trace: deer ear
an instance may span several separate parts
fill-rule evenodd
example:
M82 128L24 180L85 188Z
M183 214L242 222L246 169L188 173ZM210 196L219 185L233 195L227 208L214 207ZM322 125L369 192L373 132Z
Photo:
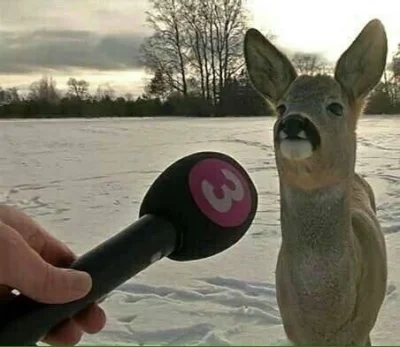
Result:
M376 85L382 76L386 64L387 54L387 39L384 27L379 20L375 19L369 22L363 29L347 50L341 56L336 66L335 73L335 78L352 98L356 100L365 98L368 94Z
M249 29L245 35L244 48L245 62L250 80L254 88L263 96L273 103L276 103L285 93L291 84L297 76L295 69L287 57L280 51L256 29Z

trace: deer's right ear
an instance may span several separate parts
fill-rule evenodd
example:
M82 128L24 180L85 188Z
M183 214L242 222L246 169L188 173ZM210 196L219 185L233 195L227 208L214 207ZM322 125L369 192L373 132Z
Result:
M256 29L249 29L245 35L244 46L244 53L246 66L250 80L254 88L263 96L273 103L276 103L285 93L291 84L297 76L295 69L287 57L280 51Z
M374 88L381 78L386 66L387 53L388 47L386 32L382 23L378 19L373 19L366 25L350 46L342 55L337 64L335 72L335 78L350 95L356 100L365 98L370 91Z

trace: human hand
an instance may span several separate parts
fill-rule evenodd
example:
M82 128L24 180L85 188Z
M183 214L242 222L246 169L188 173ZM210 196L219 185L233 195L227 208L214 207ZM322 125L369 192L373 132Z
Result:
M90 291L92 283L90 275L86 273L70 269L60 268L68 266L77 258L68 247L48 233L32 219L21 211L9 206L0 205L0 302L9 300L13 296L11 292L14 288L26 296L36 301L49 304L58 304L65 303L82 298ZM79 342L84 332L91 334L97 333L104 327L106 319L104 311L97 304L93 304L72 319L68 320L55 328L44 338L43 342L54 345L60 344L67 345L74 345Z

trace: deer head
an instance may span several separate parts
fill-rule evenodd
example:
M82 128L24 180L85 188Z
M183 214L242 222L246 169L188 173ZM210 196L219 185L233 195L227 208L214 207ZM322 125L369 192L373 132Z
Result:
M379 81L385 68L387 53L387 40L384 28L380 21L375 19L368 23L349 47L341 56L336 65L333 77L325 75L309 76L297 76L295 69L287 57L280 51L256 29L249 29L246 34L244 48L247 70L252 85L265 99L271 103L277 114L277 119L274 126L274 142L277 166L281 181L302 189L318 189L342 182L354 173L356 150L356 125L367 96Z

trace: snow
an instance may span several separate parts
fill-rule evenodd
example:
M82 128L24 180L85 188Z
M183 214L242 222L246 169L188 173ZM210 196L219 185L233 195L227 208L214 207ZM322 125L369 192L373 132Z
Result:
M179 158L197 151L209 150L220 151L232 156L248 170L258 189L259 205L257 216L251 228L242 240L230 249L211 258L185 263L164 259L154 264L111 293L103 305L108 315L107 325L100 334L84 336L82 344L240 345L287 344L275 298L274 271L280 242L278 185L271 134L273 118L226 118L222 119L142 118L138 119L58 120L13 120L0 122L0 202L17 206L26 211L79 254L84 253L137 219L141 199L158 174ZM391 345L397 344L400 325L400 300L398 292L400 285L400 178L400 117L378 116L367 116L360 120L357 171L364 175L374 188L377 202L379 219L386 234L389 262L389 282L386 299L372 334L372 344Z

